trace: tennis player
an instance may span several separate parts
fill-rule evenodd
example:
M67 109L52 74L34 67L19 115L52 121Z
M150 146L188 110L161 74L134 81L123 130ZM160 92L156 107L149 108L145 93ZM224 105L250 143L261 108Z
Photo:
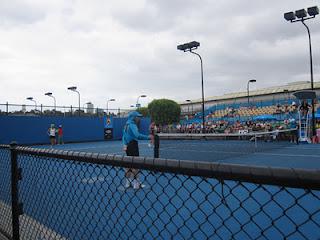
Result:
M126 152L127 156L139 156L139 151L138 140L149 140L151 136L144 135L140 133L139 134L138 126L142 115L136 111L134 111L129 113L127 122L126 123L123 131L123 135L122 139L123 143L123 150ZM132 184L134 189L139 189L141 186L139 180L139 170L130 168L126 169L125 170L125 175L126 179L125 188L129 188Z

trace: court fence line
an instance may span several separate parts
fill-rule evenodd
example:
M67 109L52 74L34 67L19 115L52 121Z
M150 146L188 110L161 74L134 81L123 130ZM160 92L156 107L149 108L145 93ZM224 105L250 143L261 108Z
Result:
M12 145L0 145L0 176L10 168L11 178L0 183L0 222L10 219L0 225L0 231L9 239L31 239L30 236L51 239L136 239L173 238L198 239L274 239L285 238L318 239L320 235L320 170L312 170L248 166L207 162L141 157L132 157L104 154L23 147ZM148 187L137 190L124 188L124 168L129 169L139 169L140 180ZM7 214L4 205L11 207L11 216ZM9 193L9 188L11 196L4 196Z

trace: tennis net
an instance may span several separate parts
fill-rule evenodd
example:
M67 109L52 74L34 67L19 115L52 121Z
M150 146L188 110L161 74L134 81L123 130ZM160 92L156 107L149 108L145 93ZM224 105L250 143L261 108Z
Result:
M273 151L280 148L291 146L296 143L297 129L288 129L284 130L280 130L265 132L229 133L231 134L194 134L174 133L170 134L160 133L155 138L155 146L154 157L188 160L209 161L217 161L232 158L238 158L245 155L263 152Z

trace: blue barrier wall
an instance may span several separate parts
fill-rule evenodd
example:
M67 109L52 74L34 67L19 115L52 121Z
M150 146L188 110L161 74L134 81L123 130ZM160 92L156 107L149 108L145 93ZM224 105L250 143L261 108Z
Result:
M64 135L64 141L67 142L96 141L104 140L104 125L103 118L93 117L59 117L37 116L0 116L0 144L8 144L12 141L16 141L20 144L42 144L49 143L49 138L47 134L47 131L51 123L55 124L56 126L63 125ZM120 140L122 136L122 130L127 119L125 118L113 118L113 132L114 139ZM141 119L140 130L143 134L148 134L149 130L150 119Z
M104 139L104 135L103 118L94 117L96 118L88 117L57 117L35 116L0 116L0 144L7 144L12 141L16 141L20 144L36 144L49 143L49 139L47 131L51 123L55 124L56 128L59 124L63 125L64 137L64 142L98 141Z

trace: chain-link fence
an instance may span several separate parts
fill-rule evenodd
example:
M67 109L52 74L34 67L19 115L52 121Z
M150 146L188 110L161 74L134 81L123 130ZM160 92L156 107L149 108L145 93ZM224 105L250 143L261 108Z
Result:
M9 146L1 145L0 146L0 234L4 235L9 238L12 234L12 227L11 221L12 223L11 206L11 162Z
M23 211L19 212L17 231L20 239L194 239L320 239L320 172L316 170L301 170L255 167L199 162L135 157L127 157L99 154L27 148L19 147L12 151L14 159L16 153L16 175L18 192L16 202L12 206L23 206ZM2 176L2 172L8 172L8 149L0 149L1 166L1 177L8 183L9 174ZM125 176L128 168L139 169L139 173L135 175L139 188L135 189ZM0 228L10 234L9 222L2 217L4 211L0 208L2 226ZM1 185L1 201L9 201L10 192Z
M53 116L68 117L72 116L95 117L101 117L105 116L122 117L127 116L127 113L133 109L129 109L115 108L107 108L109 109L104 108L94 107L90 105L85 104L85 105L79 107L75 106L49 106L40 104L36 105L20 104L0 103L0 115L28 116Z

